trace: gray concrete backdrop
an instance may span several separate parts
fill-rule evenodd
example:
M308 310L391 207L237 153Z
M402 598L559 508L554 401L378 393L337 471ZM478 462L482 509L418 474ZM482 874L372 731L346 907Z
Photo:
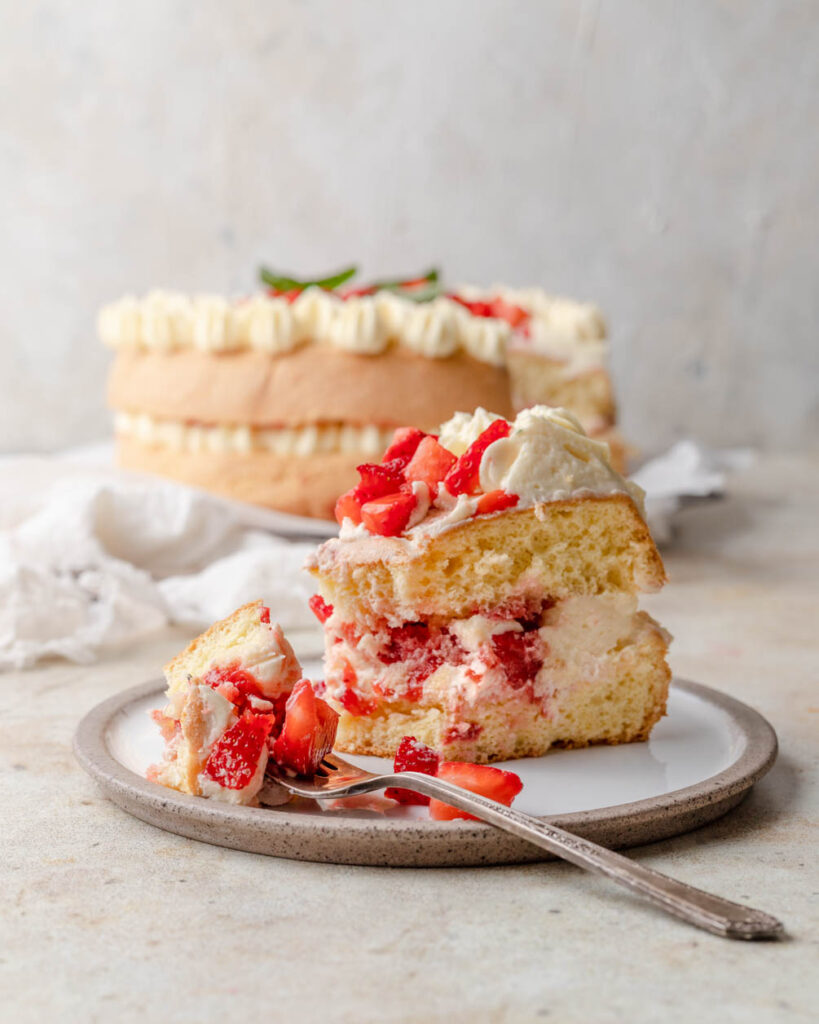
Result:
M0 449L42 449L98 438L109 428L101 394L109 355L95 341L94 316L100 302L157 285L203 290L249 288L259 259L296 272L325 271L356 259L367 273L414 271L439 261L451 280L538 282L555 291L598 301L610 318L624 426L649 451L685 433L712 443L816 446L819 431L817 315L819 4L762 0L755 2L538 2L534 0L364 0L293 2L201 0L0 0Z

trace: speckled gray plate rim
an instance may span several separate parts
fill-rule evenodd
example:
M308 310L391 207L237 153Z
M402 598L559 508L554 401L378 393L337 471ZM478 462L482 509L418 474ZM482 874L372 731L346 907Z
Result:
M165 682L155 679L116 694L97 705L80 722L73 741L76 758L116 805L154 826L196 840L255 853L296 859L345 864L397 866L469 866L527 862L551 858L543 851L490 826L466 821L440 822L430 820L336 814L306 814L283 807L236 807L178 793L142 778L119 762L108 749L107 736L112 719L130 704L162 691ZM738 756L727 768L698 783L654 797L593 810L548 816L552 823L611 847L628 847L678 835L713 821L735 807L775 762L778 738L770 724L757 712L736 699L700 684L675 678L673 686L726 712L742 743Z

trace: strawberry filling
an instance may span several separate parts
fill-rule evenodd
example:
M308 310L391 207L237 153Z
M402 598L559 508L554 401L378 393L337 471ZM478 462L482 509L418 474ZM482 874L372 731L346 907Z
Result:
M318 620L323 624L333 613L333 605L326 603L318 593L311 596L308 602L309 607Z
M458 669L479 685L487 677L489 686L505 685L533 703L538 702L535 683L548 655L548 647L540 632L544 613L553 603L549 598L537 603L521 603L517 617L510 613L480 616L498 625L488 627L491 633L478 642L468 640L469 631L421 622L410 622L394 628L384 623L373 634L379 642L362 655L355 655L361 637L350 624L334 622L328 635L331 651L337 643L346 645L332 661L330 694L353 716L372 715L380 702L406 701L416 704L422 701L427 681L442 666ZM473 739L480 733L479 725L458 725L446 739L447 743ZM369 682L360 684L353 663L363 656ZM497 631L499 625L515 621L520 628ZM385 667L381 673L377 669L378 662Z
M255 697L264 700L264 693L258 681L254 675L241 667L238 661L224 666L218 666L210 669L202 678L202 682L216 690L235 705L240 711L244 709L249 699Z

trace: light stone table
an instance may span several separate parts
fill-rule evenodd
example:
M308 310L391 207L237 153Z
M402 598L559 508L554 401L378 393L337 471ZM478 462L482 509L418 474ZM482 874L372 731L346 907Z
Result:
M32 1022L321 1022L584 1022L816 1021L817 974L816 769L819 655L819 460L768 457L735 479L729 500L691 507L680 516L680 536L667 557L672 583L648 605L676 636L672 661L676 673L723 689L758 708L778 730L782 752L774 769L742 806L720 822L685 836L631 852L635 859L700 886L771 911L785 921L792 939L779 944L744 944L715 938L672 920L607 883L562 863L463 870L357 868L284 861L204 845L153 829L109 804L73 761L70 745L77 719L102 698L153 675L187 637L175 630L88 667L56 662L29 672L0 675L0 768L3 786L0 855L0 1020L5 1024Z

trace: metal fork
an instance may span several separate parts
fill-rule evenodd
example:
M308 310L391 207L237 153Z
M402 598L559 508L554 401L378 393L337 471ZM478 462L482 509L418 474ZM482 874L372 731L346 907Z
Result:
M415 772L407 772L378 775L362 770L334 754L328 754L312 779L289 777L274 764L268 766L268 773L292 794L320 800L358 795L395 786L436 798L540 847L584 869L601 874L645 897L656 906L693 925L723 937L748 940L783 938L785 933L782 923L767 913L729 901L680 882L540 819L476 794L438 778Z

